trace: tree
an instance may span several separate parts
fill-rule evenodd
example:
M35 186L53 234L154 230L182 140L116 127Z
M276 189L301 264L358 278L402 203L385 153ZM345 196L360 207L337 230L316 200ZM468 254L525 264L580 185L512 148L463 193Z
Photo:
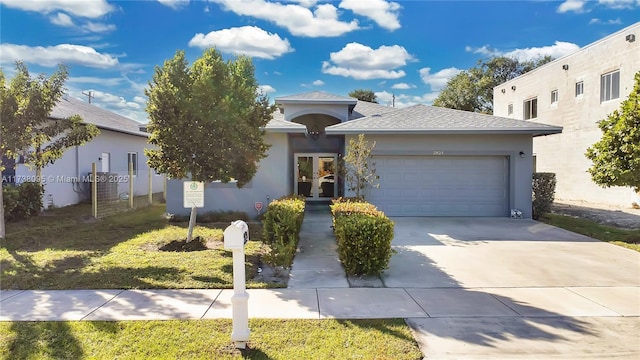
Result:
M343 158L344 164L343 172L348 186L348 190L354 192L357 198L364 198L364 190L370 187L379 187L378 181L379 177L376 173L375 163L371 162L371 153L376 144L375 141L370 145L363 134L359 134L357 138L351 138L346 150L346 156Z
M635 84L633 89L626 100L622 101L620 109L613 112L605 119L599 121L598 125L603 133L602 138L592 146L587 149L586 156L594 163L588 170L594 182L602 187L619 186L630 186L638 193L640 193L640 72L636 72L635 77Z
M257 95L258 86L254 74L254 67L250 58L242 56L224 62L220 53L213 48L207 50L190 67L183 51L177 51L173 58L166 61L162 67L156 67L153 77L145 93L149 98L146 109L150 119L148 129L150 133L149 143L157 145L156 149L145 149L149 166L157 171L175 179L187 178L207 184L213 181L229 182L236 181L238 187L242 187L253 178L257 170L257 164L265 156L269 146L264 141L262 128L268 123L275 108L265 95ZM195 206L191 211L187 242L191 241L192 231L195 224L196 212Z
M505 57L495 57L488 60L480 60L475 67L461 72L449 80L445 87L434 101L432 105L443 107L489 114L493 114L493 88L505 82L532 70L551 61L551 57L547 56L536 60L520 62L516 59Z
M355 98L356 98L361 101L369 102L374 103L378 103L377 98L375 94L372 90L366 89L356 89L348 94L348 96Z
M25 163L36 170L37 179L41 179L41 172L42 168L60 158L68 147L81 145L90 140L100 131L93 124L82 124L82 118L76 115L66 119L50 120L50 114L54 107L60 100L64 93L64 84L68 76L68 69L63 65L59 65L57 71L47 78L43 73L36 78L31 77L26 66L21 62L16 62L16 74L6 87L4 73L0 70L0 97L1 115L0 138L0 157L14 157L18 155L25 155ZM4 237L4 208L0 194L0 206L2 218L0 225L0 237ZM3 169L0 164L0 176Z

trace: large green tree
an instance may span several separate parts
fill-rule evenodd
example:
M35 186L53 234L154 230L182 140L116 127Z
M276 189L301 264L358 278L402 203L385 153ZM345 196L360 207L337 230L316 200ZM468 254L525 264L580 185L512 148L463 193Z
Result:
M68 147L81 145L90 140L100 131L93 124L83 124L81 117L76 115L66 119L51 119L50 114L54 107L61 99L65 91L64 84L68 76L68 69L63 65L59 65L58 69L49 77L43 74L32 79L25 64L21 62L16 62L16 73L7 86L4 74L0 69L0 158L11 158L22 154L25 158L25 163L36 170L37 179L41 179L41 171L43 167L53 163L62 156ZM4 238L4 209L0 193L0 209L2 217L0 228L0 236ZM4 170L0 163L0 171Z
M549 62L553 59L548 56L536 60L520 62L516 59L507 57L496 57L486 60L482 60L478 61L477 65L452 77L433 103L434 106L443 107L489 114L493 114L493 91L494 87L532 70L541 65Z
M179 51L161 67L157 67L147 90L148 101L146 110L150 120L148 128L150 135L149 142L158 148L145 150L149 165L157 171L175 179L187 178L207 184L213 181L230 182L237 181L237 187L242 187L253 178L257 170L258 162L265 157L268 147L263 138L263 128L270 119L275 108L264 95L257 95L258 85L254 75L255 69L250 58L243 56L225 61L216 49L212 48L207 50L189 66L183 51ZM192 229L195 224L196 210L195 206L192 210L187 241L191 240Z
M640 72L636 72L635 77L635 84L633 89L626 100L622 101L620 109L613 112L605 119L599 121L598 125L603 133L602 138L592 146L587 149L586 156L594 163L588 170L594 182L602 187L619 186L630 186L638 193L640 193Z
M348 96L355 98L361 101L369 102L374 103L378 103L377 98L375 94L372 90L368 89L356 89L347 94L349 95Z

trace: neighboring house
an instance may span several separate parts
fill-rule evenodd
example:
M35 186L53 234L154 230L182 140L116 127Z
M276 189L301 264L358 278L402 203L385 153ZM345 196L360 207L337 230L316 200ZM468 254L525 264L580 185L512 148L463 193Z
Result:
M563 127L562 135L535 138L533 144L536 171L557 173L556 200L570 200L628 207L632 202L640 200L630 187L601 188L593 182L587 170L591 165L591 161L585 157L586 150L601 138L602 134L596 123L620 107L621 102L628 97L634 86L634 74L640 70L640 22L584 47L578 51L549 63L494 88L494 115L543 123Z
M398 109L321 92L312 92L274 99L280 109L265 128L266 141L272 145L266 158L261 161L255 178L240 190L233 184L211 183L205 191L205 208L199 211L238 210L256 216L255 203L262 202L265 206L272 199L292 193L303 195L310 201L327 201L332 197L344 195L345 183L336 173L337 163L345 152L345 144L362 132L369 141L376 141L373 157L380 180L380 188L368 190L367 199L391 216L483 216L508 217L511 209L520 209L526 218L531 218L532 138L538 136L560 133L562 128L500 117L422 105ZM170 180L167 185L167 212L177 214L188 214L189 210L183 207L183 185L181 180Z
M67 149L62 158L47 166L42 169L42 177L45 184L43 202L45 207L52 206L60 207L74 204L90 199L90 194L89 176L92 170L92 163L97 163L97 172L105 172L124 176L128 174L128 162L132 160L134 168L134 195L147 194L149 168L146 163L144 149L150 146L147 142L149 134L140 130L143 124L66 95L55 107L50 115L51 119L64 119L76 114L81 116L84 122L96 125L100 130L100 134L83 146L78 146ZM15 166L15 176L12 180L19 183L25 181L35 180L35 171L30 169L24 164L19 162ZM164 180L162 176L153 175L152 179L154 192L159 192L163 190ZM128 188L121 186L120 192L128 192ZM117 180L123 177L112 177Z

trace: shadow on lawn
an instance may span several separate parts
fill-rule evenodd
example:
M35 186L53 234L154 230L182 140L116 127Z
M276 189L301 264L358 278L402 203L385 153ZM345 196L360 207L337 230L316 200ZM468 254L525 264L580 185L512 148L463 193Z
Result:
M84 352L80 343L74 336L67 322L12 322L10 329L15 335L8 346L10 358L17 359L27 359L40 357L56 359L79 359L84 357Z

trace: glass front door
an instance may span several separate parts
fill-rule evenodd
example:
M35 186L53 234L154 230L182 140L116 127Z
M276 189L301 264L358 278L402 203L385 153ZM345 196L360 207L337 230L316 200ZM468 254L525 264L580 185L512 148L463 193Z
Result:
M336 172L337 164L337 154L295 154L296 168L295 185L296 193L305 197L309 200L314 200L329 199L335 197L337 193L337 176Z

